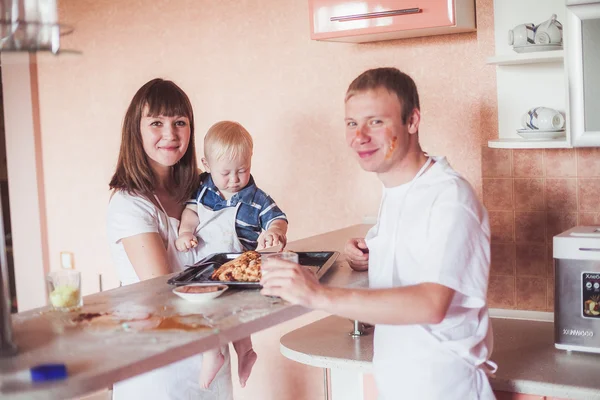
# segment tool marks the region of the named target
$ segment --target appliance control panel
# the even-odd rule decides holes
[[[585,318],[600,318],[600,273],[596,272],[582,272],[582,316]]]

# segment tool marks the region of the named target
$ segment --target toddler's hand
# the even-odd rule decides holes
[[[261,250],[270,247],[276,246],[280,246],[280,250],[284,249],[287,242],[286,235],[281,231],[277,229],[269,229],[262,232],[257,239],[258,243],[257,250]]]
[[[189,249],[194,248],[199,244],[195,236],[190,232],[185,232],[180,234],[178,238],[175,242],[175,245],[178,251],[185,252],[189,251]]]

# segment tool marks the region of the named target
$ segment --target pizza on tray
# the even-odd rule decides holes
[[[253,251],[247,251],[236,258],[224,264],[213,272],[210,280],[230,282],[259,282],[261,278],[261,258],[260,253]]]

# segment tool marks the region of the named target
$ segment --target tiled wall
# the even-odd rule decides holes
[[[563,149],[519,150],[491,149],[484,145],[482,152],[483,201],[489,212],[492,232],[492,262],[489,292],[489,307],[512,308],[530,310],[552,311],[554,299],[554,277],[552,251],[552,237],[557,234],[574,226],[600,224],[600,149]]]

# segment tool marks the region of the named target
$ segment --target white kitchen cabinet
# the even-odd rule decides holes
[[[488,146],[496,148],[549,148],[600,147],[600,68],[600,47],[597,42],[600,37],[600,1],[580,0],[517,0],[494,0],[494,13],[496,55],[487,60],[487,64],[496,65],[498,101],[498,139],[488,141]],[[548,19],[554,13],[563,25],[563,38],[564,50],[516,54],[507,41],[508,30],[524,23],[538,24]],[[517,135],[516,129],[520,127],[521,117],[528,109],[540,106],[553,108],[562,112],[566,119],[566,137],[552,140],[536,141],[526,140]]]
[[[566,76],[564,68],[564,50],[524,53],[516,53],[508,42],[508,31],[519,24],[530,23],[538,24],[549,19],[555,13],[559,22],[564,24],[566,11],[565,0],[494,0],[495,43],[496,55],[488,59],[487,63],[496,66],[498,111],[498,126],[499,138],[488,142],[488,147],[503,148],[566,148],[571,147],[569,126],[567,126],[565,138],[540,141],[525,140],[518,135],[516,130],[521,127],[521,118],[529,109],[540,106],[553,108],[567,115],[567,103]]]
[[[600,0],[589,4],[570,5],[566,7],[567,26],[565,34],[569,39],[565,46],[568,83],[568,113],[572,144],[576,147],[596,147],[600,146]],[[570,3],[579,3],[572,0]]]

